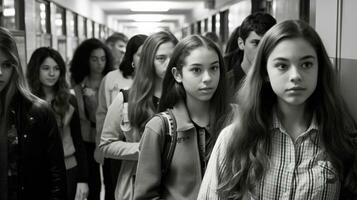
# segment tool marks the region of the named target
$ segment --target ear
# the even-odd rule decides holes
[[[239,49],[244,51],[244,46],[245,48],[244,41],[241,37],[238,37],[238,42],[237,40]]]
[[[179,72],[176,67],[173,67],[171,70],[171,72],[176,81],[176,82],[181,83],[182,81],[182,77],[180,73]]]

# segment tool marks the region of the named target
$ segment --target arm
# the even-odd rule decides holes
[[[99,148],[103,152],[105,157],[116,159],[129,160],[137,160],[139,152],[139,142],[130,142],[130,136],[128,137],[126,138],[123,132],[120,127],[120,124],[122,120],[123,108],[123,96],[121,92],[109,107],[108,112],[105,118]],[[131,129],[130,135],[134,132]]]
[[[98,92],[98,104],[96,112],[96,146],[99,146],[100,140],[104,122],[108,109],[106,101],[105,89],[106,75],[101,82]]]
[[[135,185],[134,198],[135,200],[154,199],[160,199],[161,183],[162,176],[161,163],[161,156],[163,145],[164,137],[155,131],[150,128],[150,124],[161,124],[161,120],[157,117],[155,117],[148,122],[148,123],[143,134],[140,144],[140,151],[138,163],[137,170]],[[161,131],[161,128],[157,129]]]
[[[217,200],[219,199],[218,195],[216,191],[218,188],[218,178],[220,166],[224,158],[225,153],[227,144],[229,140],[229,136],[231,131],[229,127],[227,127],[221,132],[212,151],[203,180],[201,184],[199,194],[197,200],[207,200],[205,199],[213,200]]]
[[[86,152],[82,137],[81,131],[80,122],[77,103],[75,98],[72,95],[70,102],[70,103],[74,108],[74,112],[70,123],[71,133],[72,138],[75,149],[75,155],[78,165],[78,182],[88,182],[88,177],[89,171],[88,173],[87,158],[87,152]]]

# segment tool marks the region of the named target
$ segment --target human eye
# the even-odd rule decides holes
[[[98,58],[97,60],[97,57],[90,57],[90,61],[95,62],[97,62]]]
[[[104,55],[102,58],[101,56],[101,61],[104,62],[106,61],[106,57]]]
[[[3,69],[10,69],[13,65],[10,61],[6,61],[2,63],[1,66]]]
[[[302,63],[301,67],[305,69],[308,69],[312,67],[313,65],[313,63],[309,61],[307,62]]]
[[[155,59],[160,62],[164,62],[166,59],[166,57],[164,56],[156,56],[156,58]]]
[[[39,69],[44,70],[49,70],[49,66],[47,65],[43,65],[39,67],[41,68]]]
[[[288,67],[289,66],[284,63],[276,63],[275,65],[275,69],[276,68],[280,70],[286,70]]]
[[[219,66],[217,65],[213,66],[211,68],[212,71],[218,71],[219,70]]]
[[[259,45],[259,40],[254,40],[251,42],[254,47],[255,45],[255,47]]]
[[[60,71],[60,67],[59,66],[55,66],[54,68],[56,71]]]
[[[195,73],[196,74],[198,74],[202,71],[201,68],[197,67],[193,67],[189,70]]]

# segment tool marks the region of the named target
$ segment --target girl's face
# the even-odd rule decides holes
[[[273,50],[268,58],[267,67],[268,77],[272,88],[278,99],[278,105],[282,106],[283,105],[296,106],[305,105],[306,100],[309,98],[316,88],[318,75],[318,59],[315,50],[308,42],[301,38],[296,38],[292,39],[286,39],[281,41]]]
[[[39,79],[43,86],[52,87],[56,84],[59,78],[60,74],[60,68],[54,59],[50,57],[47,57],[40,66],[39,71]]]
[[[161,44],[158,48],[155,54],[154,60],[154,64],[157,77],[161,79],[163,79],[165,75],[167,67],[174,49],[175,45],[171,42],[168,42]]]
[[[93,50],[90,55],[89,61],[90,69],[90,73],[99,74],[101,74],[103,71],[105,67],[106,63],[106,56],[105,52],[102,48],[98,48],[98,49]]]
[[[4,54],[4,52],[0,50],[0,93],[6,87],[10,79],[13,72],[13,66],[11,62],[6,54]]]
[[[133,56],[133,63],[132,63],[134,68],[138,67],[140,60],[141,53],[142,49],[142,44],[137,50],[135,54]]]
[[[184,88],[186,92],[187,98],[197,101],[210,101],[216,90],[218,86],[220,78],[220,71],[219,58],[217,54],[214,50],[204,47],[200,47],[195,49],[185,58],[184,63],[181,75],[176,68],[173,68],[173,74],[177,82],[182,82]]]

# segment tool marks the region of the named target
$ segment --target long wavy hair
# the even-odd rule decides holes
[[[0,130],[3,134],[7,128],[6,122],[8,121],[9,107],[14,103],[16,96],[21,96],[29,101],[33,103],[39,104],[46,103],[31,93],[24,76],[23,70],[21,62],[15,40],[11,33],[6,29],[0,26],[0,49],[8,58],[12,65],[13,69],[10,79],[5,88],[4,87],[0,94],[1,102],[1,106],[2,106],[0,114],[1,123]]]
[[[317,87],[307,101],[306,111],[315,113],[319,129],[319,136],[324,145],[328,154],[342,181],[345,191],[355,192],[357,188],[356,149],[356,145],[351,141],[352,131],[356,129],[356,125],[351,116],[347,111],[346,106],[339,93],[335,72],[321,40],[317,33],[307,24],[302,21],[294,20],[288,20],[278,24],[268,31],[260,42],[258,51],[253,65],[247,76],[245,81],[238,94],[239,112],[235,118],[233,125],[233,134],[228,144],[227,151],[220,168],[218,181],[219,185],[218,194],[221,199],[242,199],[245,194],[252,191],[255,186],[261,181],[269,168],[269,158],[266,151],[270,144],[271,135],[269,129],[272,122],[272,116],[273,108],[276,103],[277,98],[270,85],[265,79],[268,75],[267,70],[267,60],[274,48],[283,40],[297,38],[301,38],[308,42],[313,47],[316,52],[318,60],[318,74]]]
[[[119,69],[122,73],[125,78],[127,78],[134,75],[134,70],[135,70],[132,65],[134,55],[140,47],[141,46],[142,46],[145,40],[148,36],[141,34],[139,34],[132,37],[131,37],[127,44],[125,53],[122,61],[119,66]]]
[[[210,152],[216,140],[219,133],[223,127],[225,123],[227,114],[229,109],[229,105],[227,99],[227,94],[225,74],[226,70],[225,71],[224,61],[220,50],[215,43],[211,40],[201,36],[197,35],[193,35],[185,38],[177,44],[171,58],[163,81],[163,85],[162,94],[159,105],[159,112],[164,111],[168,108],[171,108],[175,105],[180,101],[186,101],[186,92],[184,88],[182,83],[177,83],[171,71],[174,66],[181,75],[182,73],[182,69],[185,64],[186,58],[190,55],[192,51],[198,48],[202,47],[215,51],[219,59],[219,64],[220,76],[218,86],[215,92],[210,100],[211,112],[210,122],[212,130],[211,142],[208,146],[208,152]]]
[[[0,50],[6,55],[7,55],[13,67],[13,71],[10,79],[8,84],[3,90],[1,96],[2,100],[1,100],[3,108],[4,113],[6,113],[9,106],[13,98],[16,93],[20,93],[23,97],[32,102],[44,102],[38,98],[30,92],[28,85],[25,79],[21,62],[15,40],[12,35],[6,28],[0,27]]]
[[[156,110],[153,102],[153,98],[155,87],[155,83],[156,75],[154,63],[155,55],[160,45],[164,43],[171,42],[176,45],[178,41],[172,33],[164,31],[160,31],[149,36],[145,41],[142,48],[142,52],[139,65],[136,70],[136,72],[129,94],[128,102],[129,102],[128,110],[128,114],[132,127],[142,131],[145,125],[145,124],[156,112]]]
[[[110,71],[113,69],[113,57],[110,50],[109,49],[106,45],[99,40],[94,38],[92,38],[84,41],[77,47],[74,53],[72,60],[70,64],[70,69],[72,81],[74,81],[74,84],[80,84],[84,79],[84,78],[90,74],[90,67],[89,62],[91,53],[95,50],[98,49],[103,49],[105,53],[106,60],[106,64],[102,73],[103,77],[104,76]]]
[[[49,47],[40,47],[34,51],[32,55],[28,64],[27,74],[27,78],[31,91],[40,98],[45,99],[45,94],[43,90],[42,84],[39,77],[40,73],[40,68],[44,61],[48,58],[52,58],[57,64],[59,68],[60,72],[59,78],[53,87],[54,94],[54,98],[52,103],[52,107],[59,116],[63,117],[66,111],[68,110],[69,106],[70,93],[68,84],[66,80],[66,65],[64,61],[59,52]]]

